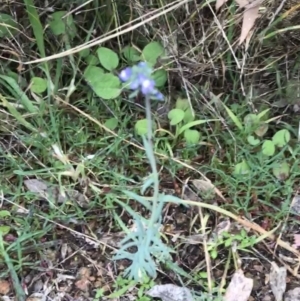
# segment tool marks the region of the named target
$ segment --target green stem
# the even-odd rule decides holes
[[[147,135],[149,148],[149,157],[152,170],[152,174],[154,186],[153,200],[152,207],[152,211],[150,221],[150,227],[154,225],[156,221],[156,216],[155,212],[158,204],[159,194],[159,178],[157,168],[154,151],[153,149],[152,134],[152,121],[151,108],[150,97],[146,97],[145,99],[146,107],[146,114],[148,131]]]

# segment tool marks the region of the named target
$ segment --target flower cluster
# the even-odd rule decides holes
[[[128,67],[121,71],[119,77],[122,82],[128,83],[129,88],[134,91],[140,91],[143,95],[160,101],[164,99],[162,93],[158,91],[155,87],[155,82],[151,76],[153,70],[148,64],[144,62],[139,62],[136,66]]]

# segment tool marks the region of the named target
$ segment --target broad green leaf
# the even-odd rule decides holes
[[[214,250],[211,250],[210,254],[212,259],[216,259],[218,255],[218,253],[216,249],[212,249]]]
[[[111,71],[117,68],[119,64],[119,58],[117,54],[115,52],[108,48],[104,47],[101,47],[97,49],[97,53],[99,60],[101,64],[106,70]]]
[[[211,119],[209,120],[198,120],[190,122],[189,123],[184,125],[179,129],[178,134],[179,135],[185,131],[186,130],[194,126],[196,126],[207,122],[218,121],[218,119]]]
[[[286,145],[290,140],[290,132],[288,130],[284,129],[282,129],[275,133],[272,139],[274,144],[279,147],[282,147]]]
[[[97,57],[94,55],[91,54],[89,55],[85,58],[86,63],[90,66],[94,66],[99,64],[99,60],[98,57]]]
[[[3,13],[0,13],[0,38],[11,37],[12,37],[17,33],[18,23],[13,19],[11,15]]]
[[[143,136],[147,134],[148,132],[148,123],[147,119],[140,119],[142,120],[138,120],[135,125],[135,131],[138,135]],[[154,132],[157,128],[157,126],[155,122],[152,122],[152,129]]]
[[[84,76],[85,80],[89,82],[92,86],[100,80],[104,74],[104,70],[102,68],[94,66],[89,66],[85,69],[84,74]]]
[[[91,49],[87,48],[85,49],[84,49],[79,52],[79,56],[83,58],[87,58],[90,54],[90,50]]]
[[[10,217],[11,215],[11,213],[7,210],[1,210],[0,213],[0,218]]]
[[[290,171],[290,165],[286,162],[279,162],[281,163],[277,163],[273,168],[273,173],[276,178],[282,181],[283,180],[287,179],[289,175]]]
[[[141,60],[141,57],[139,52],[133,47],[129,46],[125,46],[123,49],[123,54],[126,60],[128,60],[128,62],[137,62]]]
[[[143,59],[151,65],[153,65],[152,66],[156,64],[158,58],[164,55],[165,52],[163,47],[160,43],[156,42],[152,42],[145,46],[145,47],[142,52]]]
[[[135,130],[138,135],[142,136],[147,134],[148,130],[147,119],[140,119],[142,120],[138,120],[135,125]]]
[[[118,120],[115,118],[111,118],[107,120],[106,121],[104,124],[105,126],[111,130],[117,129],[116,128],[118,125]]]
[[[104,99],[114,99],[120,95],[121,91],[121,83],[118,77],[114,75],[109,73],[110,74],[104,74],[99,78],[96,80],[92,81],[92,87],[97,96],[98,96]]]
[[[257,115],[250,113],[252,114],[247,114],[244,119],[244,122],[246,129],[251,130],[255,130],[259,124],[260,121]]]
[[[231,119],[237,127],[239,129],[242,131],[244,130],[243,126],[241,122],[237,116],[224,104],[223,105],[225,108],[227,112],[227,113]]]
[[[246,160],[243,160],[243,161],[235,165],[235,167],[234,174],[239,175],[244,175],[249,173],[250,169],[248,164]]]
[[[179,98],[176,101],[176,105],[174,106],[178,109],[180,109],[184,111],[189,108],[190,105],[188,99]]]
[[[199,272],[198,274],[200,278],[205,279],[207,279],[208,275],[208,273],[206,272]]]
[[[268,131],[268,127],[269,127],[267,123],[265,123],[261,124],[255,131],[255,134],[260,137],[263,137],[266,133]]]
[[[250,134],[247,138],[248,143],[253,146],[255,146],[259,144],[260,142],[260,140],[255,138],[255,137],[251,135]]]
[[[10,226],[3,225],[1,226],[0,227],[0,235],[3,235],[1,236],[6,235],[10,232],[11,227],[10,229]]]
[[[183,120],[184,116],[184,111],[180,109],[173,109],[168,113],[168,117],[170,121],[170,125],[175,125],[179,123]]]
[[[267,156],[273,156],[275,152],[275,147],[274,143],[270,140],[265,140],[262,146],[262,153]]]
[[[191,108],[189,107],[185,110],[184,115],[184,119],[183,119],[186,124],[191,122],[194,121],[195,117]]]
[[[156,71],[153,74],[153,78],[155,81],[157,87],[162,87],[166,84],[167,80],[167,74],[166,70],[162,69],[160,69]]]
[[[38,77],[34,77],[31,79],[31,83],[30,88],[32,92],[39,94],[45,92],[47,88],[47,81],[45,79]]]
[[[199,131],[195,130],[188,129],[184,132],[185,142],[186,140],[187,144],[191,145],[192,143],[192,145],[196,144],[200,141],[201,135]]]
[[[73,16],[66,11],[57,11],[50,16],[50,19],[49,26],[54,35],[68,34],[71,37],[75,37],[76,33],[76,26],[73,19]]]

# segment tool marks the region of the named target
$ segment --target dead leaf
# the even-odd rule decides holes
[[[90,238],[86,235],[82,234],[78,232],[72,231],[71,233],[74,237],[82,239],[89,245],[95,248],[98,248],[100,244],[97,240],[92,240],[94,239]]]
[[[182,193],[182,199],[187,200],[189,200],[197,202],[201,202],[202,200],[188,185],[184,185]]]
[[[240,37],[239,45],[241,45],[247,37],[250,31],[253,27],[255,23],[255,21],[259,16],[259,5],[249,8],[246,7],[245,10],[243,14],[243,18],[242,29]]]
[[[48,188],[48,185],[43,181],[36,179],[28,179],[30,180],[25,180],[24,183],[26,187],[29,191],[34,193],[41,194],[45,192]]]
[[[249,1],[245,0],[235,0],[235,2],[240,6],[238,7],[243,8],[247,6],[248,4],[249,6]]]
[[[192,184],[199,190],[199,192],[205,193],[210,192],[215,192],[215,186],[210,182],[203,180],[192,180]]]
[[[7,295],[9,293],[10,289],[10,283],[8,281],[0,279],[0,294],[3,295]]]
[[[251,293],[253,286],[253,279],[245,277],[242,270],[237,270],[234,274],[224,296],[224,301],[247,301]]]
[[[295,195],[293,198],[291,206],[291,211],[294,213],[299,214],[300,212],[300,195]]]
[[[66,258],[68,251],[69,247],[67,243],[63,243],[61,247],[61,258],[64,259]]]
[[[35,179],[24,180],[24,184],[29,191],[38,194],[41,198],[45,199],[49,199],[53,200],[59,204],[65,203],[65,202],[69,200],[76,201],[79,206],[84,208],[88,206],[88,201],[86,197],[82,194],[76,190],[70,189],[68,189],[64,192],[60,190],[59,186],[52,186],[49,184],[41,180]]]
[[[79,289],[83,291],[88,291],[91,281],[90,283],[91,270],[85,267],[81,267],[83,268],[80,268],[77,274],[77,278],[80,278],[75,282],[75,286]]]
[[[165,284],[163,285],[156,285],[147,292],[146,294],[154,298],[159,298],[163,300],[161,301],[175,301],[173,300],[180,301],[193,301],[193,298],[191,292],[187,288],[181,287],[171,284]]]
[[[287,271],[285,267],[281,267],[279,268],[275,262],[270,263],[272,264],[271,270],[269,278],[271,289],[275,297],[276,301],[282,301],[284,292],[285,292],[286,288],[286,283]]]
[[[255,7],[260,5],[263,1],[264,0],[235,0],[235,1],[239,6],[241,8],[247,8],[247,9]]]
[[[286,292],[284,296],[284,301],[300,301],[300,287],[296,287],[298,288],[295,288]]]
[[[217,11],[228,1],[226,0],[217,0],[216,3],[216,11]]]
[[[183,241],[188,244],[191,245],[195,245],[203,243],[204,239],[205,237],[206,239],[206,235],[200,234],[193,234],[195,235],[191,235],[183,238]]]
[[[218,240],[221,236],[223,232],[228,232],[230,230],[231,224],[230,219],[228,218],[226,218],[218,224],[212,232],[208,241],[208,243],[214,243],[218,241]]]
[[[111,246],[112,247],[120,247],[120,242],[124,237],[124,232],[117,232],[115,233],[105,233],[101,234],[100,240],[102,244]]]
[[[46,298],[45,297],[43,293],[33,293],[33,294],[29,296],[26,300],[27,301],[42,301]]]
[[[300,234],[294,234],[294,244],[292,246],[295,248],[300,247]]]
[[[89,269],[85,267],[81,267],[78,272],[77,275],[77,277],[81,279],[84,278],[89,278],[91,276],[91,272],[90,269]]]
[[[79,290],[84,291],[88,291],[89,289],[90,282],[89,279],[79,279],[81,280],[77,280],[75,283],[75,285]]]

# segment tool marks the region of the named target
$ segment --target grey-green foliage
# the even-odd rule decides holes
[[[150,206],[149,204],[144,198],[139,195],[129,191],[123,191],[126,195],[142,204],[143,206],[152,211],[150,219],[141,218],[139,214],[131,209],[127,209],[134,219],[136,228],[134,231],[129,231],[126,237],[121,242],[121,247],[114,258],[115,260],[126,259],[130,260],[131,264],[125,271],[125,275],[132,279],[139,281],[146,275],[152,277],[156,277],[156,263],[155,259],[160,262],[165,262],[171,259],[170,255],[171,249],[163,243],[160,236],[161,220],[162,220],[161,216],[163,205],[167,202],[180,202],[180,199],[173,196],[162,194],[158,194],[157,200],[152,200],[157,206]],[[153,185],[156,190],[158,178],[158,174],[152,175],[145,182],[143,186],[142,193]],[[144,144],[151,167],[156,164],[150,144],[144,137]]]

